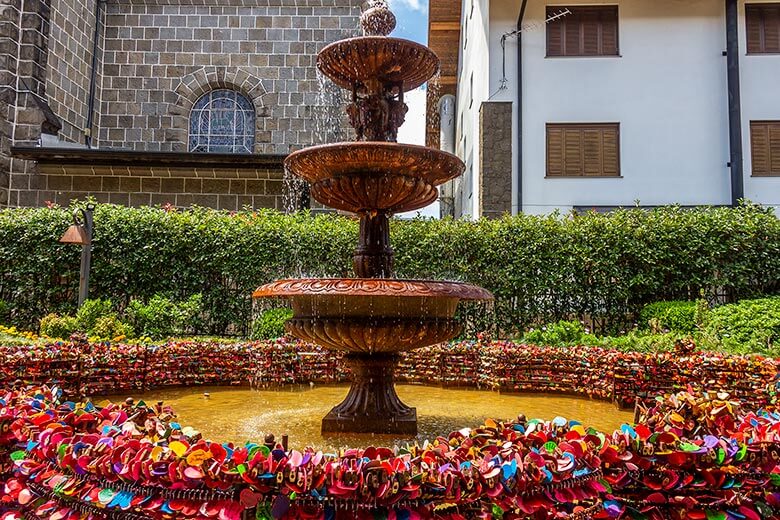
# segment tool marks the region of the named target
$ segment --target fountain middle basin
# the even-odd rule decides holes
[[[294,152],[285,161],[286,171],[311,183],[311,194],[318,201],[330,207],[355,213],[373,210],[394,213],[410,211],[427,206],[438,198],[437,186],[461,175],[465,170],[465,164],[456,156],[446,152],[420,146],[387,142],[360,142],[356,143],[338,143],[315,146]]]

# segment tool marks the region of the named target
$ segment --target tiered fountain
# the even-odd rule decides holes
[[[311,183],[311,196],[325,205],[360,216],[360,239],[354,257],[355,279],[303,279],[283,280],[260,287],[253,296],[290,298],[295,316],[285,324],[288,332],[301,339],[344,353],[353,378],[347,398],[323,419],[322,433],[350,432],[361,433],[415,434],[417,430],[416,409],[403,404],[394,389],[393,374],[400,352],[451,340],[461,331],[453,316],[460,300],[493,300],[493,296],[482,288],[462,283],[394,279],[393,274],[393,252],[389,240],[389,219],[393,214],[425,207],[438,199],[438,185],[461,175],[465,169],[463,162],[452,154],[433,149],[396,143],[397,133],[407,111],[403,94],[420,86],[439,71],[439,59],[430,49],[417,43],[388,36],[395,27],[396,19],[383,0],[370,0],[361,18],[364,36],[336,42],[324,48],[318,55],[318,69],[341,87],[351,91],[352,101],[346,110],[356,133],[356,142],[321,145],[295,152],[285,160],[285,170]]]

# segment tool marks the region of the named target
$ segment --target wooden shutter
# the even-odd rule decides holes
[[[547,56],[553,57],[560,56],[603,56],[618,55],[618,6],[578,6],[574,7],[554,6],[548,6],[546,12],[548,19],[568,9],[570,13],[547,24]]]
[[[547,130],[547,176],[563,176],[563,130],[560,126],[548,125]]]
[[[600,25],[601,33],[601,55],[619,55],[618,42],[618,7],[614,6],[609,9],[602,9],[600,12],[601,21]]]
[[[601,54],[600,37],[600,20],[599,11],[592,9],[588,9],[581,12],[580,17],[580,22],[581,46],[578,54],[585,56],[597,56]]]
[[[564,56],[564,45],[565,23],[563,20],[557,20],[547,25],[547,56]],[[551,16],[551,8],[547,7],[547,17]]]
[[[571,124],[549,123],[547,127],[547,177],[615,177],[620,175],[619,160],[619,123]]]
[[[579,176],[583,175],[583,161],[582,157],[583,151],[583,133],[581,129],[574,127],[568,128],[564,127],[563,133],[564,143],[564,153],[563,160],[565,176]]]
[[[752,176],[780,176],[780,121],[751,121],[750,126],[751,144]]]
[[[747,52],[750,54],[775,54],[780,53],[780,3],[768,3],[764,4],[746,4],[746,24]]]
[[[603,165],[602,174],[605,176],[620,176],[619,132],[619,125],[615,124],[603,129],[602,136],[602,151]]]

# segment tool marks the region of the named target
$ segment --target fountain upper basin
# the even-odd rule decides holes
[[[388,142],[351,142],[330,144],[311,147],[290,154],[285,161],[285,169],[291,174],[302,178],[311,184],[311,194],[318,201],[333,208],[356,213],[372,210],[386,211],[391,213],[415,210],[434,202],[438,196],[437,186],[461,175],[465,170],[465,164],[455,155],[426,147]]]
[[[323,48],[318,55],[317,65],[320,71],[341,87],[348,90],[378,91],[383,85],[401,85],[403,91],[414,90],[432,77],[439,71],[440,63],[435,53],[425,46],[409,40],[384,36],[363,36],[338,41]]]

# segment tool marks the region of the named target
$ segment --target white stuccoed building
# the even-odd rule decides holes
[[[496,216],[506,212],[548,213],[554,210],[589,209],[605,210],[619,206],[679,204],[687,206],[735,204],[742,197],[780,210],[780,3],[737,0],[624,0],[600,4],[572,1],[560,3],[535,0],[431,0],[430,42],[435,51],[450,56],[457,41],[457,73],[442,72],[442,92],[455,92],[454,133],[442,142],[454,141],[454,150],[467,164],[467,173],[450,191],[443,189],[443,208],[453,208],[455,216]],[[452,3],[460,3],[459,19],[453,20]]]

